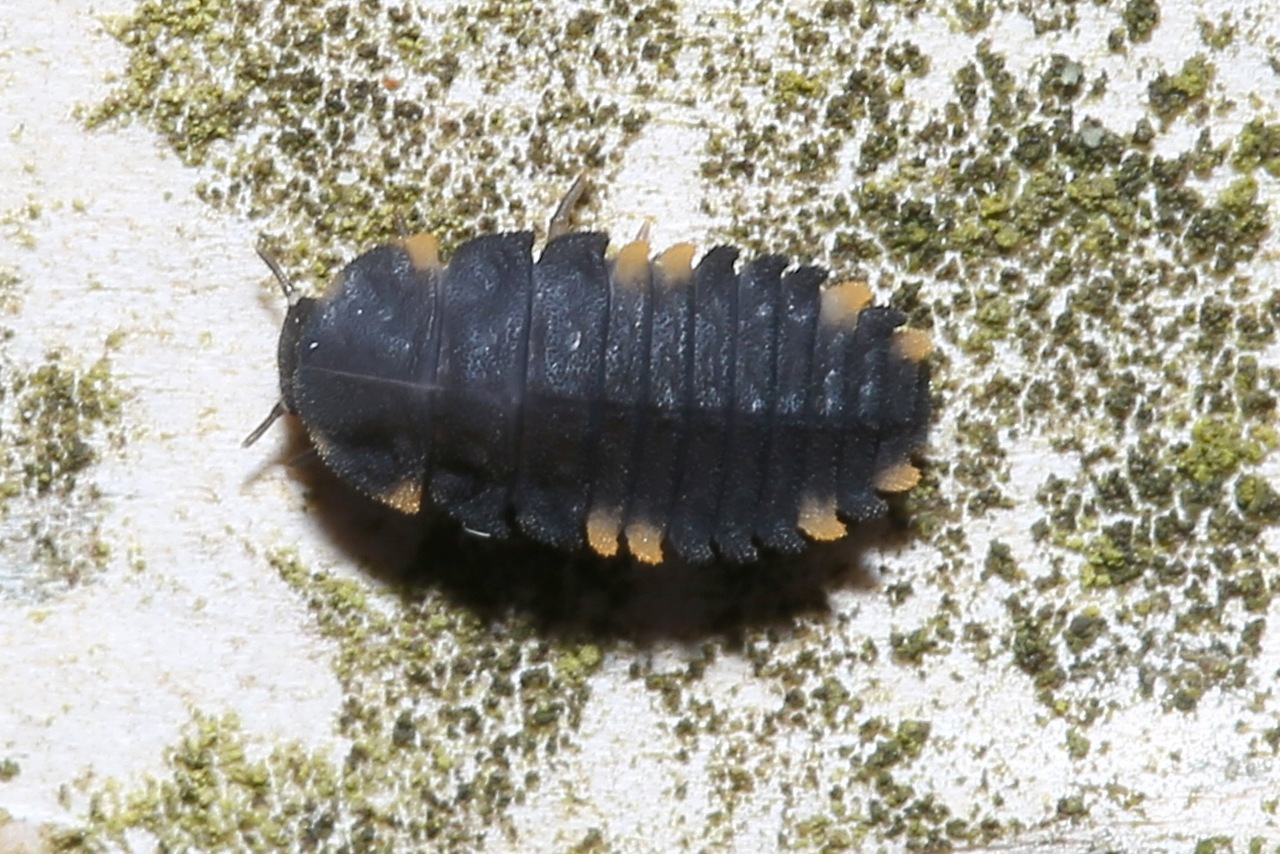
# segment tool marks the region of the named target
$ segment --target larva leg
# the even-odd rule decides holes
[[[548,225],[548,241],[570,232],[570,218],[573,209],[579,201],[586,187],[586,173],[584,172],[577,177],[558,205]]]

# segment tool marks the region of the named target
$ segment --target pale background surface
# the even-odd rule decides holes
[[[108,336],[120,336],[110,365],[124,393],[125,448],[106,452],[90,476],[103,494],[101,532],[111,551],[105,569],[74,589],[34,597],[21,583],[23,564],[0,567],[15,591],[0,598],[0,757],[17,761],[21,772],[0,784],[0,809],[27,825],[76,823],[94,786],[164,773],[163,756],[194,712],[237,714],[256,749],[286,738],[340,756],[345,746],[334,730],[343,695],[330,665],[335,646],[316,633],[304,602],[265,561],[267,551],[294,545],[308,567],[345,577],[364,578],[305,508],[301,486],[278,464],[285,433],[277,429],[250,452],[238,445],[275,396],[274,349],[280,314],[253,250],[260,224],[214,212],[194,195],[200,174],[183,166],[144,125],[86,132],[72,113],[109,91],[103,76],[122,70],[126,52],[104,33],[97,16],[126,12],[128,2],[8,2],[0,8],[0,204],[5,214],[0,263],[23,280],[17,313],[4,319],[15,336],[5,344],[11,364],[36,364],[50,348],[63,348],[85,367],[105,354]],[[999,819],[1028,827],[994,843],[1003,850],[1187,850],[1199,840],[1226,835],[1241,852],[1253,840],[1280,846],[1280,769],[1258,734],[1277,725],[1280,634],[1269,624],[1244,688],[1210,692],[1192,713],[1166,711],[1157,700],[1137,700],[1130,685],[1094,685],[1110,712],[1086,732],[1094,750],[1074,761],[1063,746],[1069,727],[1036,701],[1032,683],[1004,656],[926,656],[918,667],[895,665],[883,649],[875,667],[845,674],[869,708],[891,720],[928,719],[933,729],[929,749],[909,770],[913,785],[937,794],[959,814],[1000,794]],[[605,850],[700,849],[765,850],[779,843],[780,809],[762,785],[713,839],[685,816],[698,814],[700,762],[729,745],[708,737],[688,765],[673,761],[671,722],[629,669],[637,659],[662,672],[679,670],[698,648],[665,642],[646,652],[612,642],[591,684],[573,761],[547,774],[556,781],[511,814],[521,840],[490,836],[493,850],[553,850],[604,827]],[[604,225],[626,234],[651,216],[658,245],[704,232],[715,223],[690,203],[699,180],[689,127],[657,121],[629,151],[620,176],[598,200]],[[898,609],[878,592],[841,586],[832,595],[831,632],[914,627],[931,612],[936,595],[923,572],[912,581],[917,595]],[[721,652],[692,692],[743,711],[779,709],[783,693],[735,652]],[[1034,493],[1017,472],[1044,473],[1046,450],[1030,440],[1011,458],[1013,507],[969,531],[978,544],[997,537],[1034,561],[1027,528],[1036,515],[1019,509]],[[1261,116],[1278,103],[1277,75],[1259,61],[1267,49],[1247,46],[1218,57],[1218,84],[1237,94],[1256,91]],[[1194,19],[1246,8],[1244,4],[1202,2],[1181,10],[1168,3],[1157,43],[1141,52],[1194,52]],[[948,57],[949,29],[924,15],[910,36],[931,47],[936,86],[948,85],[947,70],[972,56]],[[923,547],[865,554],[863,562],[898,578],[930,554]],[[1024,38],[1030,55],[1041,49],[1029,27],[1012,24],[987,35],[1004,51]],[[1063,797],[1089,794],[1090,813],[1079,821],[1054,820]],[[1254,263],[1255,279],[1277,281],[1274,234]],[[972,620],[1004,611],[958,591]],[[1115,785],[1144,795],[1139,809],[1100,794]],[[1280,7],[1271,2],[1252,15],[1280,34]],[[1126,115],[1118,98],[1089,108],[1100,119]],[[790,656],[822,633],[777,641]],[[688,801],[670,799],[678,776],[689,781]],[[814,748],[802,731],[791,740],[797,757]],[[1261,202],[1274,205],[1278,191],[1274,180],[1262,184]],[[942,426],[933,447],[946,448],[953,425]],[[5,539],[21,538],[21,524],[6,522]],[[1240,116],[1228,116],[1223,138],[1239,129]],[[983,585],[976,570],[957,585]],[[857,651],[863,635],[852,633],[845,646]],[[1258,471],[1275,476],[1271,458]]]

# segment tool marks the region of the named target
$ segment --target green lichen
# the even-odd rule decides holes
[[[1065,640],[1068,647],[1073,654],[1080,655],[1089,649],[1105,634],[1108,625],[1106,619],[1101,613],[1100,609],[1095,606],[1086,609],[1072,618],[1065,631]]]
[[[1109,587],[1127,584],[1140,577],[1152,562],[1151,552],[1141,540],[1135,543],[1132,525],[1125,520],[1109,526],[1090,542],[1086,549],[1087,562],[1083,568],[1081,581],[1084,587]]]
[[[1059,800],[1057,807],[1057,813],[1058,817],[1066,819],[1081,819],[1089,816],[1089,809],[1084,799],[1079,796],[1069,796]]]
[[[1224,835],[1204,838],[1197,841],[1194,848],[1195,854],[1227,854],[1234,850],[1233,839],[1229,836]]]
[[[1270,523],[1280,522],[1280,496],[1266,480],[1255,475],[1245,475],[1236,482],[1235,493],[1237,507],[1248,516]]]
[[[0,531],[21,532],[21,536],[4,536],[0,551],[20,571],[0,575],[0,594],[38,598],[77,584],[104,567],[110,551],[101,533],[102,499],[91,477],[93,467],[105,451],[118,448],[124,440],[121,425],[124,397],[111,375],[110,363],[104,358],[82,369],[64,351],[48,353],[44,362],[28,369],[12,363],[6,353],[0,351]]]
[[[1056,616],[1049,608],[1043,608],[1034,614],[1021,602],[1013,597],[1005,603],[1014,619],[1011,642],[1014,664],[1033,680],[1036,687],[1046,698],[1051,690],[1061,687],[1066,682],[1066,671],[1060,666],[1054,640],[1055,633],[1058,629]]]
[[[119,422],[122,400],[111,381],[109,363],[103,358],[82,373],[64,367],[65,353],[55,352],[49,355],[46,362],[29,373],[14,375],[8,389],[16,398],[16,412],[7,437],[20,454],[24,488],[40,495],[56,492],[64,495],[75,488],[77,477],[97,460],[98,452],[92,442],[94,432],[104,426],[112,426]]]
[[[0,316],[17,314],[21,304],[22,278],[13,270],[0,267]]]
[[[165,848],[201,850],[279,850],[298,843],[312,849],[330,844],[341,816],[338,805],[342,795],[341,772],[330,761],[295,744],[279,745],[265,759],[250,759],[250,746],[235,715],[217,718],[196,714],[185,729],[179,741],[165,756],[171,776],[151,779],[126,795],[113,787],[95,796],[89,810],[95,831],[83,841],[91,848],[100,841],[123,846],[125,832],[145,828]]]
[[[1160,72],[1148,86],[1149,103],[1154,114],[1164,122],[1172,121],[1203,102],[1216,73],[1216,68],[1208,58],[1201,54],[1189,59],[1178,72],[1172,74],[1165,72]]]
[[[1012,583],[1025,579],[1025,575],[1012,556],[1011,548],[1005,543],[998,541],[994,541],[990,544],[984,566],[983,576],[994,576],[1002,579],[1007,582]]]
[[[1068,753],[1073,760],[1079,760],[1085,758],[1089,754],[1091,746],[1089,739],[1082,735],[1078,729],[1074,728],[1068,731],[1066,744]]]
[[[345,253],[330,247],[364,247],[393,235],[395,219],[439,233],[447,246],[482,229],[525,226],[551,208],[550,199],[586,168],[604,181],[650,118],[638,99],[672,76],[681,43],[671,3],[654,1],[623,15],[604,16],[496,3],[434,10],[314,4],[279,17],[259,3],[147,2],[113,24],[113,33],[132,53],[123,85],[85,117],[90,128],[146,116],[187,164],[217,167],[201,192],[213,204],[273,221],[271,240],[283,254],[301,256],[322,282]],[[486,110],[462,105],[448,95],[461,75],[480,78],[487,100],[504,106]],[[517,191],[536,176],[548,192],[532,201]],[[357,138],[357,129],[386,142],[371,153]],[[616,47],[604,52],[595,46],[612,39]]]
[[[1129,40],[1136,43],[1148,41],[1160,21],[1160,9],[1157,0],[1128,0],[1124,6],[1123,17]]]
[[[1218,491],[1243,464],[1256,464],[1263,459],[1267,447],[1253,435],[1245,432],[1241,423],[1232,419],[1217,417],[1207,417],[1196,422],[1191,431],[1191,441],[1173,456],[1178,473],[1190,481],[1196,498]]]
[[[1249,175],[1237,180],[1222,193],[1215,205],[1203,209],[1192,218],[1185,234],[1186,243],[1194,257],[1212,257],[1215,272],[1226,272],[1253,257],[1270,224],[1266,207],[1256,202],[1258,190],[1257,182]]]
[[[308,602],[319,632],[336,647],[334,669],[345,694],[337,732],[348,746],[339,758],[285,741],[260,758],[251,758],[254,746],[234,716],[212,717],[196,712],[178,744],[166,754],[166,772],[129,791],[112,786],[94,796],[89,817],[89,841],[120,845],[128,831],[144,828],[165,848],[277,850],[300,841],[307,847],[328,849],[346,844],[385,850],[430,847],[436,850],[472,850],[490,836],[514,840],[510,810],[538,791],[541,782],[567,757],[602,656],[597,645],[542,640],[518,621],[490,627],[435,595],[410,602],[391,615],[371,597],[364,582],[312,573],[289,553],[271,557],[277,572]]]
[[[1221,51],[1229,47],[1235,40],[1238,34],[1238,30],[1229,13],[1223,12],[1217,24],[1206,18],[1201,18],[1198,23],[1202,42],[1211,49]]]
[[[893,632],[889,637],[889,644],[892,651],[893,658],[897,663],[919,665],[926,655],[941,651],[939,641],[931,627],[926,626],[907,633]]]
[[[1268,123],[1261,119],[1256,119],[1246,124],[1237,138],[1235,151],[1232,157],[1232,164],[1241,171],[1250,172],[1260,168],[1272,176],[1280,178],[1280,124]]]

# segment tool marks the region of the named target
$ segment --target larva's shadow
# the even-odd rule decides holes
[[[500,539],[475,536],[437,512],[408,517],[350,490],[312,456],[293,466],[293,475],[309,488],[312,511],[332,541],[371,576],[400,588],[409,599],[433,587],[486,619],[499,620],[514,612],[526,616],[547,633],[648,642],[666,639],[694,641],[712,637],[734,638],[753,628],[786,627],[799,615],[825,613],[831,589],[875,587],[874,575],[861,561],[867,548],[905,540],[907,532],[886,519],[855,528],[853,535],[837,543],[816,544],[797,556],[769,556],[756,563],[693,565],[672,561],[654,566],[626,558],[605,559],[590,553],[570,554],[518,537]]]

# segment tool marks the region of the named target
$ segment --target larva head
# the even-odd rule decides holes
[[[242,446],[246,448],[258,440],[282,414],[296,412],[297,374],[299,359],[299,342],[303,331],[319,306],[318,300],[299,295],[276,261],[262,249],[258,248],[258,254],[269,267],[280,285],[289,303],[289,307],[282,328],[278,344],[277,358],[281,397],[261,424],[243,441]]]
[[[282,327],[278,345],[277,359],[281,394],[281,403],[287,412],[296,413],[298,370],[300,358],[300,342],[303,332],[320,306],[320,302],[314,298],[290,296],[290,304]]]

